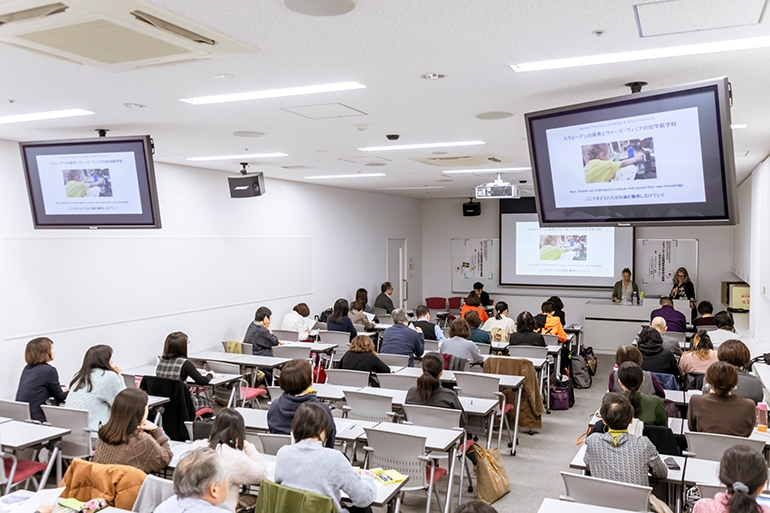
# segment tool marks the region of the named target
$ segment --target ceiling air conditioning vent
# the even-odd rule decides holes
[[[512,162],[508,158],[492,154],[462,154],[460,155],[453,155],[409,157],[411,159],[429,165],[443,167],[466,167],[483,166],[491,164],[504,163]]]
[[[57,3],[49,4],[0,15],[0,26],[10,23],[35,19],[62,13],[68,9],[68,6],[58,1]]]
[[[68,0],[66,5],[62,3],[41,5],[46,0],[21,0],[8,4],[0,4],[0,20],[13,20],[0,24],[0,42],[75,62],[94,66],[113,71],[120,71],[253,53],[257,50],[234,39],[140,0]]]

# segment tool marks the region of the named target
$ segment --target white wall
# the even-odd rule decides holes
[[[763,162],[752,171],[751,178],[751,258],[750,279],[749,283],[751,287],[750,330],[753,337],[759,342],[764,342],[767,320],[770,316],[770,269],[770,204],[768,200],[770,196],[770,159]]]
[[[379,284],[385,280],[387,238],[407,238],[410,257],[415,263],[415,279],[410,282],[410,306],[416,306],[422,297],[422,203],[418,200],[268,179],[264,197],[236,200],[229,197],[225,173],[158,163],[156,169],[163,228],[159,230],[65,231],[33,229],[17,143],[0,141],[0,169],[3,174],[3,186],[0,191],[0,302],[4,301],[6,276],[19,270],[7,267],[4,251],[10,239],[29,238],[45,242],[44,249],[56,265],[73,263],[56,261],[57,241],[64,239],[88,238],[108,245],[113,238],[147,238],[312,237],[312,293],[281,299],[264,299],[258,290],[254,291],[255,302],[236,306],[212,307],[196,311],[106,324],[104,319],[92,319],[88,326],[59,332],[30,334],[50,336],[54,340],[57,355],[54,363],[63,382],[68,381],[79,366],[85,349],[97,343],[108,343],[115,349],[115,362],[125,368],[151,362],[161,349],[165,335],[179,329],[190,335],[192,352],[213,347],[226,338],[241,339],[257,306],[266,305],[273,310],[275,323],[299,301],[308,303],[314,315],[340,297],[351,298],[358,286],[370,290],[370,303],[379,291]],[[29,338],[6,339],[5,320],[17,314],[12,300],[0,305],[0,338],[3,342],[3,356],[0,360],[0,398],[14,397],[23,362],[23,349]],[[97,280],[84,264],[74,264],[70,300],[86,309],[94,301],[109,302],[116,311],[133,302],[141,301],[143,297],[110,288],[109,273],[138,272],[142,270],[109,269],[99,274],[99,279],[104,279],[104,294],[96,299],[79,293],[77,282],[84,275]],[[294,277],[291,269],[255,269],[247,253],[236,261],[222,261],[218,265],[242,267],[244,280],[254,273],[279,273],[288,284]],[[167,294],[169,303],[174,304],[175,283],[170,281],[158,287]],[[179,259],[196,260],[196,254],[181,254]],[[217,270],[201,268],[199,273],[211,273]],[[143,249],[139,240],[136,252]],[[47,311],[39,311],[42,319]]]
[[[423,209],[423,260],[425,267],[423,274],[423,288],[426,296],[448,297],[455,295],[451,290],[450,240],[454,238],[499,238],[499,203],[495,201],[482,201],[482,214],[478,217],[463,217],[461,209],[462,199],[424,200]],[[636,238],[694,238],[699,240],[699,272],[696,287],[696,297],[700,300],[710,300],[717,309],[721,298],[721,280],[735,281],[735,277],[730,273],[731,251],[731,227],[645,227],[636,229]],[[507,301],[512,315],[522,310],[538,311],[543,300],[552,295],[559,295],[564,303],[567,323],[582,323],[584,316],[584,303],[589,299],[610,297],[612,291],[605,292],[579,289],[526,288],[512,287],[509,294],[491,294],[493,299]]]

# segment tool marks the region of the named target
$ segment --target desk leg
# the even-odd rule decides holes
[[[511,453],[512,456],[515,456],[517,447],[518,436],[518,432],[520,413],[521,398],[523,391],[522,389],[524,385],[521,383],[517,390],[517,395],[515,420],[513,432],[513,437]]]
[[[387,513],[399,513],[400,511],[401,498],[402,494],[400,491],[387,505]]]
[[[496,412],[497,411],[493,409],[491,413],[487,417],[487,441],[486,448],[488,451],[491,447],[492,439],[493,435],[494,423]],[[502,429],[502,423],[501,426]]]
[[[450,463],[448,475],[449,479],[448,480],[445,503],[444,513],[450,513],[451,509],[452,499],[451,501],[452,493],[452,488],[455,464],[457,457],[457,444],[452,449],[450,457]]]
[[[228,408],[232,408],[232,406],[235,400],[236,388],[234,388],[231,390],[231,394],[228,403]],[[240,383],[239,382],[236,386],[240,387]]]
[[[463,449],[459,457],[462,458],[461,463],[459,476],[460,476],[459,482],[458,495],[458,507],[461,505],[463,492],[465,472],[465,468],[467,456],[466,457],[465,450],[467,438],[467,432],[465,432],[463,437],[460,442]]]
[[[45,470],[39,481],[38,491],[42,490],[46,484],[53,466],[56,465],[57,471],[57,486],[61,479],[61,473],[62,469],[61,464],[61,456],[58,442],[56,442],[49,457],[49,460]]]

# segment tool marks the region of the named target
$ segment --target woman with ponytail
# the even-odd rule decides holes
[[[713,344],[708,333],[704,330],[700,330],[693,338],[693,346],[691,350],[684,353],[679,360],[679,366],[680,374],[683,378],[686,374],[693,373],[698,373],[705,374],[710,366],[718,361],[718,353],[714,349]]]
[[[644,374],[640,366],[633,362],[627,361],[620,364],[617,374],[618,383],[624,391],[632,405],[634,410],[634,416],[646,424],[664,426],[668,426],[668,419],[664,402],[660,397],[653,395],[641,394],[639,390],[644,380]]]
[[[766,486],[768,478],[768,469],[764,457],[758,452],[744,445],[737,445],[726,450],[721,460],[719,475],[720,480],[727,488],[727,493],[717,493],[714,498],[700,499],[695,504],[693,513],[770,513],[770,507],[757,505],[756,498]]]
[[[423,374],[417,379],[417,385],[409,389],[406,396],[406,404],[411,404],[452,409],[460,410],[462,412],[460,420],[460,427],[464,426],[467,420],[467,416],[463,409],[459,400],[453,391],[441,387],[440,378],[444,369],[444,362],[441,355],[434,352],[424,354],[422,361]]]
[[[490,332],[495,328],[499,328],[508,333],[509,335],[515,332],[516,326],[515,321],[508,316],[509,312],[509,308],[506,302],[502,301],[498,301],[495,305],[495,315],[487,320],[483,325],[482,330]]]

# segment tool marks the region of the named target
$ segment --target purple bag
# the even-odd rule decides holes
[[[569,403],[569,387],[557,387],[550,388],[550,405],[552,410],[568,410],[570,406]]]

